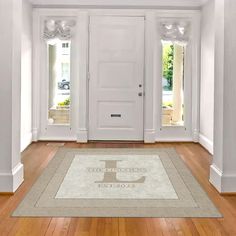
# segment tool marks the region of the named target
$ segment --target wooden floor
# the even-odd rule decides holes
[[[0,196],[0,236],[11,235],[33,236],[36,235],[69,235],[92,236],[132,236],[187,235],[236,235],[236,196],[220,196],[208,181],[209,177],[209,166],[211,162],[211,156],[200,145],[191,143],[153,144],[154,145],[134,144],[130,144],[94,143],[86,144],[66,143],[65,147],[88,148],[94,148],[115,147],[123,148],[127,147],[131,148],[154,147],[175,147],[183,160],[191,170],[194,175],[224,216],[224,218],[215,219],[207,218],[187,218],[170,219],[156,218],[11,218],[11,213],[16,207],[42,172],[57,150],[57,147],[47,146],[45,142],[33,143],[22,155],[22,159],[25,169],[25,180],[14,196]]]

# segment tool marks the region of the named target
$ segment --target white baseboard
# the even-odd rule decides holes
[[[222,176],[223,174],[221,170],[214,164],[213,163],[210,167],[210,178],[209,180],[212,185],[220,192],[221,192],[222,186],[221,188],[222,184]]]
[[[236,193],[236,175],[229,175],[225,174],[225,176],[223,173],[222,180],[222,185],[221,192],[224,193]]]
[[[144,142],[147,143],[155,143],[156,140],[155,139],[156,134],[155,129],[146,129],[144,132]]]
[[[193,131],[193,142],[198,143],[199,141],[199,130],[195,129]]]
[[[17,190],[17,188],[21,185],[24,180],[24,173],[23,166],[20,162],[12,171],[11,173],[0,173],[0,192],[13,193]]]
[[[229,175],[222,173],[222,171],[214,164],[212,164],[210,168],[210,181],[217,190],[221,193],[236,193],[236,175]]]
[[[31,132],[21,135],[21,152],[23,152],[32,142],[33,135],[32,132]]]
[[[201,134],[199,134],[199,142],[203,147],[209,151],[209,153],[213,155],[213,142],[210,140],[205,136]]]
[[[88,130],[86,129],[79,129],[77,133],[77,142],[80,143],[87,143],[88,141]]]
[[[38,142],[38,134],[39,136],[38,128],[33,128],[32,131],[32,141],[36,142],[37,140]]]
[[[176,137],[178,138],[174,137],[170,138],[163,137],[160,137],[156,138],[155,142],[171,142],[169,143],[174,142],[193,142],[193,140],[190,136],[190,138],[186,137]]]
[[[43,141],[76,141],[76,137],[74,136],[67,136],[69,137],[61,136],[40,136],[38,140]]]

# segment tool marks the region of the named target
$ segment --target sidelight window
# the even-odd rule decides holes
[[[184,126],[186,118],[185,115],[185,97],[184,99],[185,91],[185,71],[186,49],[189,39],[189,23],[184,21],[182,22],[176,22],[168,21],[161,23],[160,27],[162,46],[162,126]]]
[[[49,79],[48,114],[48,124],[70,124],[70,100],[71,102],[70,90],[71,86],[70,81],[70,60],[71,56],[70,45],[71,45],[70,41],[56,40],[47,43],[48,51],[48,67]],[[69,47],[65,47],[66,44]]]
[[[53,19],[48,19],[44,21],[44,30],[43,35],[46,42],[47,50],[47,63],[48,83],[48,87],[47,95],[48,93],[47,121],[48,125],[69,125],[70,121],[71,89],[71,39],[73,35],[73,27],[75,24],[75,20],[65,19],[60,19],[57,18]]]
[[[162,126],[184,126],[184,69],[185,51],[185,47],[183,44],[176,42],[162,41]]]

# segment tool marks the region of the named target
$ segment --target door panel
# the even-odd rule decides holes
[[[90,18],[90,43],[89,66],[90,70],[89,93],[89,140],[143,140],[143,86],[144,64],[144,18],[140,17],[121,17],[95,16]]]
[[[118,63],[106,62],[102,62],[104,63],[100,63],[99,68],[98,82],[98,86],[101,88],[111,88],[109,89],[116,88],[131,88],[134,86],[134,82],[133,78],[135,67],[134,63],[121,63],[123,62]]]
[[[135,113],[134,109],[135,105],[131,102],[124,102],[120,101],[122,102],[100,102],[98,105],[99,114],[98,127],[101,128],[112,128],[110,127],[117,128],[128,128],[132,129],[133,127],[133,121],[135,118],[134,113]]]

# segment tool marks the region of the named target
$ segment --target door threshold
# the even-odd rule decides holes
[[[114,144],[118,143],[119,145],[119,143],[126,144],[144,144],[144,141],[134,141],[118,140],[90,140],[87,142],[92,143],[110,143],[108,144],[113,143],[111,144],[115,143]]]

